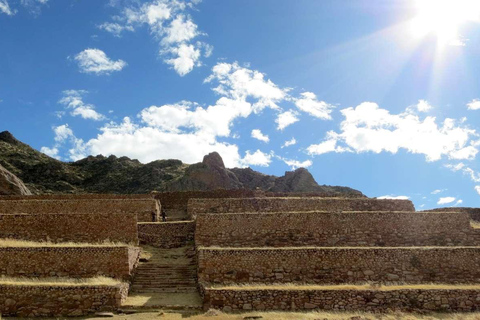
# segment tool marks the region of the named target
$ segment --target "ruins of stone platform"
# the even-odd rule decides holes
[[[0,314],[15,316],[67,316],[84,315],[103,310],[115,311],[123,307],[142,309],[155,308],[216,308],[225,312],[251,310],[338,310],[384,312],[389,310],[460,312],[480,310],[480,229],[472,228],[471,221],[476,210],[445,210],[416,212],[411,200],[372,199],[363,197],[335,198],[327,194],[284,194],[245,190],[216,190],[205,192],[170,192],[147,195],[77,195],[13,196],[0,198],[0,242],[6,238],[24,241],[17,245],[11,239],[8,245],[0,245]],[[195,305],[180,304],[177,297],[187,293]],[[109,281],[102,283],[88,280],[98,276],[109,277]],[[161,208],[167,213],[167,222],[161,222]],[[2,280],[1,276],[10,276],[14,281]],[[142,249],[143,260],[139,255],[139,242]],[[45,242],[33,244],[27,241]]]

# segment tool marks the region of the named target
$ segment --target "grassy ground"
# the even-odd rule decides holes
[[[101,247],[124,246],[130,246],[124,243],[111,242],[107,241],[98,243],[87,243],[67,242],[55,243],[46,241],[40,242],[30,241],[11,239],[0,239],[0,247]]]
[[[409,284],[397,283],[388,285],[380,284],[377,285],[369,283],[354,285],[356,284],[334,285],[319,285],[297,284],[291,283],[283,284],[281,283],[277,284],[245,283],[247,284],[231,285],[215,285],[208,287],[209,289],[220,290],[298,290],[376,290],[381,291],[404,290],[415,290],[419,289],[424,290],[480,290],[480,284],[451,284],[435,283],[427,284]]]
[[[196,320],[258,320],[330,320],[424,320],[480,320],[480,313],[448,314],[434,314],[426,315],[402,313],[379,314],[363,313],[346,313],[312,312],[303,313],[297,312],[262,312],[255,312],[236,314],[225,314],[218,311],[212,310],[205,313],[197,314],[190,312],[160,311],[132,314],[128,315],[124,314],[115,315],[109,319],[120,320],[179,320],[183,319]],[[77,319],[100,320],[106,318],[92,316],[88,317],[74,318]],[[51,320],[70,319],[72,318],[48,318]],[[22,318],[5,318],[4,319],[19,320]]]
[[[117,280],[111,278],[103,277],[87,278],[83,279],[65,278],[13,278],[1,276],[0,279],[0,285],[32,286],[114,286],[120,284],[121,282]]]

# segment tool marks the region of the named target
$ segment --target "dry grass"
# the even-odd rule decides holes
[[[471,227],[475,229],[480,229],[480,222],[472,220],[470,222]]]
[[[395,312],[383,314],[378,314],[358,312],[261,312],[253,312],[234,314],[227,314],[214,310],[210,310],[205,313],[197,314],[186,311],[152,311],[127,315],[123,314],[114,315],[111,319],[118,320],[156,320],[160,319],[167,320],[180,320],[184,319],[195,320],[233,320],[256,319],[253,317],[261,317],[260,320],[349,320],[353,319],[364,320],[436,320],[440,319],[445,320],[480,320],[480,313],[445,313],[441,314],[437,313],[428,314],[424,315],[412,313]],[[105,318],[91,316],[87,317],[76,318],[79,319],[100,320]],[[67,319],[58,317],[51,320]],[[13,318],[12,319],[19,320],[24,318]]]
[[[14,278],[1,276],[0,279],[0,285],[25,286],[88,286],[113,286],[117,285],[122,282],[111,278],[103,277],[87,278],[83,279],[65,278]]]
[[[318,285],[298,284],[288,283],[286,284],[243,284],[231,286],[225,285],[211,286],[206,288],[216,290],[357,290],[361,291],[372,290],[384,291],[403,290],[480,290],[480,284],[462,284],[458,285],[446,284],[436,284],[432,283],[428,284],[403,284],[401,283],[389,285],[384,285],[367,283],[356,285],[351,285],[347,284],[343,285]]]
[[[129,246],[128,244],[115,242],[111,242],[107,241],[98,243],[85,243],[67,242],[55,243],[46,241],[42,242],[29,241],[12,239],[0,239],[0,247],[118,247]]]
[[[469,249],[475,248],[480,249],[480,246],[420,246],[398,247],[332,247],[318,247],[314,246],[290,247],[236,247],[202,246],[198,246],[198,250],[223,250],[246,251],[259,250],[263,251],[298,250],[336,250],[334,251],[343,250],[363,250],[367,249],[376,250],[421,250],[439,249],[446,250]]]
[[[195,221],[193,220],[183,220],[181,221],[175,221],[157,222],[137,222],[138,225],[142,225],[161,224],[182,224],[191,223]]]

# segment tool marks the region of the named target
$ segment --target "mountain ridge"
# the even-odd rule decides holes
[[[257,189],[276,192],[317,192],[337,194],[354,194],[360,196],[364,196],[360,191],[347,187],[318,185],[308,170],[304,168],[300,168],[293,171],[287,171],[284,176],[266,175],[248,168],[239,168],[227,169],[220,155],[215,152],[206,155],[201,163],[185,164],[179,160],[158,160],[145,164],[127,157],[118,157],[113,155],[106,157],[102,155],[92,156],[73,162],[63,162],[46,155],[18,140],[8,131],[0,132],[0,165],[23,181],[30,191],[35,194],[62,193],[148,193],[152,191],[201,191],[219,189]]]

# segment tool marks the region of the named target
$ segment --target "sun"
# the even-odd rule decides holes
[[[480,0],[416,0],[415,4],[417,15],[413,20],[411,28],[414,36],[419,38],[432,34],[436,35],[439,44],[446,45],[455,44],[462,40],[459,31],[460,26],[470,21],[480,21]]]

